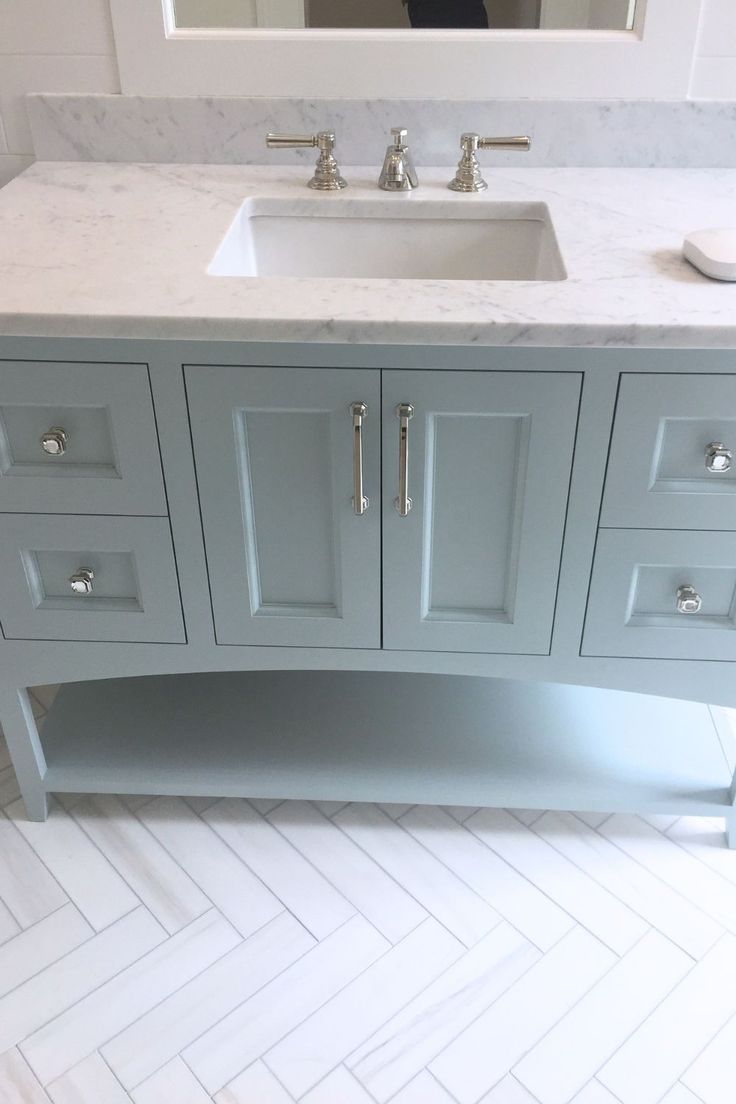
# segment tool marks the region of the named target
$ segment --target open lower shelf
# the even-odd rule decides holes
[[[730,809],[731,767],[707,705],[590,688],[470,677],[414,674],[297,671],[199,674],[119,679],[65,685],[60,690],[41,734],[48,765],[44,782],[48,791],[115,792],[451,804],[716,815]]]

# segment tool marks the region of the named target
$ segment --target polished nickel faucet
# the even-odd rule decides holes
[[[406,140],[408,131],[404,128],[395,127],[390,130],[393,137],[393,143],[388,146],[379,179],[379,188],[388,191],[408,191],[418,187],[418,179]]]
[[[313,177],[308,181],[308,187],[318,190],[338,190],[346,187],[347,183],[341,175],[339,167],[333,155],[336,140],[334,132],[323,131],[313,135],[288,135],[269,133],[266,137],[266,147],[271,148],[303,148],[316,147],[320,150]]]
[[[461,145],[462,155],[457,168],[456,174],[448,186],[451,190],[468,193],[484,191],[488,186],[482,175],[475,151],[488,149],[519,151],[529,151],[531,147],[531,138],[527,136],[501,137],[481,137],[475,133],[464,133],[461,137]]]

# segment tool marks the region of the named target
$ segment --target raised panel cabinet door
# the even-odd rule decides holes
[[[383,390],[384,578],[384,648],[546,654],[550,645],[580,393],[580,376],[573,373],[419,372],[384,372]],[[408,434],[407,485],[402,482],[402,434]],[[397,507],[404,491],[412,503],[404,517]],[[402,403],[414,408],[408,421]]]
[[[379,648],[380,640],[380,372],[371,370],[293,369],[275,367],[187,366],[185,370],[217,643],[227,645],[276,645]],[[355,510],[356,462],[362,460],[364,506]],[[366,404],[361,426],[352,406]]]

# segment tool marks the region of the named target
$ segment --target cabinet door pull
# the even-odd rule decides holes
[[[412,500],[408,494],[409,429],[409,422],[415,412],[412,405],[408,403],[400,403],[395,407],[395,412],[400,424],[399,435],[399,495],[394,501],[394,505],[401,517],[406,517],[412,508]]]
[[[363,421],[367,415],[368,408],[365,402],[353,402],[350,407],[350,413],[352,417],[353,431],[353,470],[354,484],[353,507],[355,515],[362,516],[369,507],[369,498],[363,494],[363,441],[362,437]]]

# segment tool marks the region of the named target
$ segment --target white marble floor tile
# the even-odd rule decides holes
[[[211,1098],[204,1090],[179,1057],[175,1058],[137,1088],[131,1095],[135,1104],[211,1104]]]
[[[95,932],[71,903],[68,903],[36,924],[20,933],[0,947],[0,998],[38,974],[92,937]]]
[[[257,1061],[213,1097],[215,1104],[293,1104],[293,1098],[279,1083],[271,1072],[261,1061]]]
[[[539,1104],[536,1100],[518,1081],[513,1075],[509,1074],[500,1081],[488,1094],[484,1095],[479,1104]]]
[[[374,1100],[344,1066],[339,1066],[314,1088],[301,1098],[300,1104],[374,1104]],[[431,1100],[426,1100],[423,1104],[431,1104]]]
[[[129,1104],[130,1098],[98,1053],[94,1053],[47,1086],[47,1091],[54,1104]]]
[[[668,838],[678,844],[694,857],[722,877],[736,885],[736,863],[733,851],[727,847],[723,819],[684,817],[678,818],[667,832]]]
[[[624,1104],[658,1104],[665,1093],[685,1072],[707,1044],[736,1012],[736,938],[727,934],[692,970],[631,1036],[596,1076]]]
[[[268,819],[311,864],[375,927],[393,943],[397,942],[427,918],[426,910],[342,831],[330,820],[306,802],[285,802],[268,815]]]
[[[512,817],[504,811],[486,809],[473,815],[466,826],[487,845],[562,907],[584,927],[618,954],[624,954],[647,932],[648,925],[625,905],[543,840],[532,828],[520,832]]]
[[[620,1104],[616,1099],[596,1078],[587,1084],[574,1098],[571,1104]],[[676,1104],[673,1100],[672,1104]]]
[[[18,801],[20,797],[20,791],[14,771],[12,767],[7,767],[0,770],[0,808],[4,809],[10,804]]]
[[[7,769],[11,764],[10,754],[4,737],[0,729],[0,771]]]
[[[513,1067],[616,963],[616,956],[598,940],[577,926],[567,935],[435,1059],[429,1066],[431,1072],[461,1104],[474,1104],[503,1078]]]
[[[477,811],[477,807],[471,806],[442,806],[441,808],[449,815],[460,823],[464,823],[473,813]]]
[[[389,949],[391,945],[361,917],[355,917],[331,934],[209,1030],[183,1052],[184,1059],[211,1094],[223,1087],[294,1028],[316,1012]]]
[[[420,806],[401,818],[400,825],[442,862],[527,938],[544,952],[575,926],[572,917],[466,829],[458,825],[446,812],[436,807]]]
[[[298,918],[316,938],[321,939],[333,932],[355,913],[354,907],[325,879],[315,869],[278,831],[246,802],[236,799],[224,799],[202,813],[204,819],[214,830],[268,887],[275,896]]]
[[[4,1054],[0,1054],[0,1101],[4,1104],[49,1104],[49,1098],[16,1048],[11,1050]]]
[[[543,1104],[566,1104],[593,1078],[595,1074],[687,974],[694,965],[691,957],[657,932],[650,932],[609,971],[526,1055],[513,1069],[514,1076]]]
[[[376,806],[354,804],[349,806],[334,817],[334,821],[350,838],[379,864],[451,932],[468,947],[472,946],[500,922],[500,915],[415,840],[409,834]]]
[[[694,1095],[684,1084],[677,1082],[662,1099],[660,1104],[705,1104],[702,1100]]]
[[[345,808],[348,802],[331,801],[316,801],[311,803],[325,816],[332,817],[337,812],[342,809]]]
[[[129,1091],[186,1048],[309,950],[315,941],[291,915],[283,913],[268,925],[224,955],[212,965],[142,1016],[102,1047],[102,1055],[121,1082]]]
[[[540,952],[508,924],[503,923],[457,961],[347,1058],[346,1064],[376,1100],[383,1104],[421,1072],[440,1051],[467,1027],[540,958]]]
[[[39,1029],[22,1042],[20,1049],[41,1082],[45,1084],[58,1077],[120,1032],[127,1024],[141,1016],[229,951],[239,939],[229,924],[213,910],[196,920],[84,998],[73,1007]]]
[[[245,939],[283,911],[283,905],[202,819],[181,798],[161,797],[148,804],[138,812],[139,819],[173,857],[182,869],[197,883],[212,902]]]
[[[454,1100],[428,1072],[424,1071],[415,1078],[400,1092],[393,1099],[391,1104],[454,1104]],[[340,1104],[336,1100],[335,1104]]]
[[[535,831],[552,846],[646,921],[696,959],[702,957],[723,934],[724,928],[703,911],[598,833],[585,826],[575,815],[554,812],[545,814],[535,825]]]
[[[681,1077],[682,1083],[706,1104],[732,1104],[736,1095],[736,1016],[734,1016],[705,1048]]]
[[[95,930],[100,931],[139,905],[139,899],[73,819],[57,804],[52,801],[48,820],[44,824],[26,820],[24,804],[20,801],[9,806],[7,812],[19,830],[48,869]]]
[[[26,928],[44,918],[67,901],[67,896],[14,825],[4,814],[0,813],[0,898],[22,928]]]
[[[211,908],[211,901],[142,824],[114,794],[86,798],[73,808],[72,815],[75,820],[123,878],[140,900],[156,917],[169,934],[175,933]]]
[[[574,815],[589,827],[596,830],[611,814],[599,812],[574,811]]]
[[[24,1040],[34,1032],[43,1028],[66,1010],[74,1007],[100,986],[165,940],[165,932],[149,913],[140,908],[115,923],[11,991],[0,1000],[0,1052]]]
[[[6,906],[0,900],[0,945],[4,944],[18,935],[20,931],[20,927]]]
[[[601,828],[601,833],[652,873],[690,900],[728,930],[736,935],[736,886],[713,871],[678,844],[635,816],[614,815]]]
[[[355,979],[264,1055],[264,1061],[292,1095],[300,1097],[350,1054],[369,1036],[428,986],[436,976],[458,959],[462,953],[462,945],[431,917]]]

